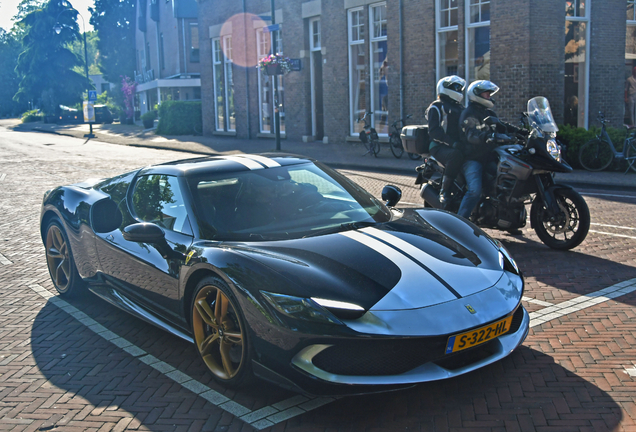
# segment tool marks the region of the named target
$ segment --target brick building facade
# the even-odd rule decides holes
[[[201,100],[200,83],[200,65],[198,12],[196,0],[139,0],[137,11],[136,42],[136,66],[135,76],[137,97],[136,104],[140,114],[152,109],[157,104],[165,100]]]
[[[373,111],[372,122],[381,135],[387,135],[390,123],[407,114],[414,115],[410,123],[425,123],[424,110],[435,97],[435,86],[438,78],[456,73],[468,80],[490,79],[502,89],[495,97],[497,114],[509,121],[516,122],[528,99],[539,94],[548,98],[557,122],[586,127],[593,124],[599,109],[615,124],[621,124],[625,112],[624,89],[625,78],[636,60],[636,48],[629,58],[629,28],[636,30],[636,17],[628,17],[635,1],[627,0],[389,0],[275,0],[275,27],[271,26],[271,0],[243,0],[235,2],[216,0],[199,0],[201,93],[205,135],[270,138],[274,136],[273,78],[266,76],[256,68],[257,60],[270,52],[272,35],[277,37],[279,49],[285,56],[301,60],[302,68],[278,78],[282,137],[340,143],[356,137],[363,124],[356,122],[367,111]]]

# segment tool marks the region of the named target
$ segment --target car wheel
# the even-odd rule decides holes
[[[251,351],[245,323],[242,313],[236,300],[225,282],[217,277],[205,277],[196,287],[191,309],[192,319],[192,329],[197,350],[203,361],[216,380],[226,386],[235,387],[246,383],[251,377]]]
[[[73,296],[83,285],[81,278],[78,274],[69,242],[65,231],[58,219],[53,219],[47,227],[45,241],[47,265],[50,276],[56,289],[60,295],[67,296]]]

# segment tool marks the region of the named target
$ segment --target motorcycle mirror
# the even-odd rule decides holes
[[[390,207],[394,207],[400,201],[402,194],[401,189],[396,186],[392,185],[386,185],[382,191],[382,199],[385,203],[386,206]]]

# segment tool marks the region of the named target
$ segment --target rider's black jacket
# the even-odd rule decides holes
[[[495,112],[476,102],[470,102],[468,106],[462,113],[460,117],[460,138],[462,145],[462,151],[466,159],[475,160],[485,162],[489,153],[497,144],[493,142],[492,138],[494,132],[491,126],[485,124],[484,120],[488,117],[497,117]],[[505,122],[499,121],[505,128],[507,133],[518,133],[523,130]]]
[[[436,143],[440,143],[451,146],[460,140],[460,133],[459,124],[460,116],[463,110],[463,106],[449,97],[442,94],[439,99],[430,104],[426,112],[427,114],[429,138]],[[444,112],[446,115],[446,124],[443,124],[444,116]],[[437,109],[433,108],[434,105]]]

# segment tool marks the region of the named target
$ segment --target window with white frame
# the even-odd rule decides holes
[[[437,80],[450,75],[456,75],[458,70],[458,0],[437,0],[437,5],[436,9],[438,13],[436,17],[437,35]]]
[[[280,133],[285,134],[284,86],[284,80],[282,75],[272,76],[265,75],[259,68],[258,74],[259,76],[258,84],[259,90],[259,107],[260,133],[275,133],[274,111],[274,92],[273,87],[274,79],[278,79],[278,105],[280,116]],[[283,54],[282,33],[282,29],[271,33],[258,28],[257,33],[257,54],[258,60],[272,53],[271,35],[273,34],[276,39],[276,45],[277,53]]]
[[[470,0],[465,2],[466,8],[466,68],[466,79],[469,83],[475,80],[490,80],[490,0]]]
[[[212,40],[213,77],[214,81],[214,96],[216,116],[215,121],[215,129],[218,131],[235,131],[234,89],[233,80],[233,70],[231,42],[231,36],[226,36],[222,38],[216,38]]]
[[[588,104],[589,49],[587,49],[589,40],[589,2],[584,0],[565,0],[566,21],[565,26],[565,41],[564,114],[564,122],[570,125],[587,128],[588,122],[587,116]]]
[[[190,23],[190,62],[199,62],[199,40],[198,23]]]
[[[636,125],[636,77],[633,77],[633,72],[636,67],[636,0],[627,0],[626,44],[625,51],[625,69],[624,73],[625,83],[625,108],[624,123],[632,126]]]
[[[351,134],[359,133],[363,128],[364,125],[357,121],[362,118],[366,111],[366,96],[365,92],[366,84],[366,71],[367,65],[365,43],[365,19],[364,8],[355,8],[348,11],[349,78],[350,84],[350,130]]]
[[[320,19],[316,18],[310,21],[310,47],[311,51],[317,51],[321,49],[321,34]]]
[[[388,99],[388,79],[389,63],[387,45],[387,29],[386,2],[369,6],[370,24],[372,31],[370,39],[370,69],[372,73],[371,104],[371,109],[373,113],[372,120],[372,124],[378,133],[382,135],[388,135],[388,116],[389,112]]]

